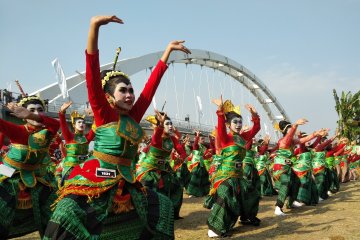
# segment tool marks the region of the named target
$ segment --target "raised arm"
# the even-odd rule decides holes
[[[86,81],[88,92],[88,96],[89,102],[94,113],[94,119],[96,126],[99,126],[115,120],[116,120],[116,115],[113,110],[108,103],[105,94],[102,90],[102,86],[100,76],[100,65],[99,61],[98,40],[99,30],[101,26],[113,22],[123,24],[122,20],[114,16],[96,16],[91,19],[90,24],[86,53]]]
[[[166,64],[171,52],[174,51],[181,51],[187,53],[192,53],[183,45],[184,41],[173,41],[169,43],[162,56],[155,68],[152,72],[147,82],[138,99],[131,110],[130,114],[135,121],[140,122],[144,115],[147,109],[151,103],[153,96],[154,96],[162,77],[165,72],[167,68]]]
[[[70,131],[66,121],[66,116],[65,118],[66,111],[70,106],[73,103],[70,101],[65,103],[61,106],[59,113],[59,116],[60,124],[62,135],[64,138],[66,143],[70,143],[73,139],[74,138],[74,134]]]
[[[260,119],[255,108],[251,105],[250,104],[246,104],[245,106],[247,110],[251,113],[252,117],[253,125],[251,129],[249,131],[243,132],[240,134],[242,138],[246,141],[250,141],[259,131],[261,127],[260,123]]]
[[[295,124],[292,125],[286,134],[283,138],[279,140],[279,144],[278,144],[280,149],[289,149],[293,143],[293,139],[298,126],[298,125],[302,125],[306,123],[308,121],[305,119],[298,119]]]

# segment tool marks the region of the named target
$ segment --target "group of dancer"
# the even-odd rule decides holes
[[[258,226],[261,221],[257,216],[261,197],[278,195],[274,212],[278,217],[286,214],[282,211],[286,198],[290,208],[316,204],[339,191],[339,183],[358,178],[360,150],[346,139],[337,135],[328,138],[329,129],[321,129],[311,134],[297,131],[298,126],[305,124],[308,120],[300,119],[293,124],[280,120],[278,129],[284,135],[275,146],[269,147],[270,137],[266,136],[255,142],[255,136],[260,130],[260,118],[255,108],[247,103],[246,108],[252,116],[253,127],[244,127],[240,109],[229,100],[214,99],[217,109],[218,124],[209,137],[208,143],[200,131],[195,131],[195,137],[192,142],[189,135],[182,136],[174,127],[170,117],[166,113],[155,110],[155,115],[146,118],[153,126],[154,131],[146,146],[138,147],[144,143],[145,133],[139,124],[150,104],[167,66],[168,58],[173,51],[191,52],[183,45],[184,41],[173,41],[169,43],[136,101],[131,81],[125,73],[116,70],[116,60],[112,70],[100,71],[98,37],[100,27],[109,23],[124,23],[117,16],[96,16],[91,19],[86,52],[86,85],[94,122],[89,132],[85,134],[85,116],[75,112],[70,113],[73,130],[68,127],[65,114],[72,102],[67,102],[60,108],[59,120],[44,115],[45,104],[38,96],[25,96],[17,103],[9,103],[7,107],[13,116],[26,121],[23,126],[0,119],[0,145],[4,136],[11,142],[0,156],[0,239],[20,236],[37,230],[43,239],[174,239],[174,220],[183,219],[180,215],[184,192],[190,197],[204,197],[204,207],[210,210],[208,221],[208,238],[227,236],[236,223]],[[89,152],[89,144],[94,140],[94,149]],[[63,141],[58,133],[60,127]]]

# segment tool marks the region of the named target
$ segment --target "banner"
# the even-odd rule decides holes
[[[66,80],[63,70],[57,58],[56,59],[52,61],[52,64],[56,73],[56,77],[58,81],[59,88],[60,88],[63,99],[65,99],[69,97]]]

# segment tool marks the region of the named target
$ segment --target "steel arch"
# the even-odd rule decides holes
[[[215,69],[229,75],[249,90],[262,106],[269,118],[273,123],[277,120],[284,119],[290,120],[284,109],[276,98],[271,92],[269,88],[254,74],[242,65],[231,59],[219,54],[209,51],[197,49],[191,49],[192,54],[185,54],[181,52],[173,52],[169,58],[168,62],[172,63],[195,64]],[[138,57],[118,61],[117,67],[121,66],[121,70],[130,76],[148,68],[153,68],[162,56],[163,52],[159,51]],[[74,102],[84,103],[88,101],[87,100],[84,72],[66,78],[70,97]],[[58,99],[61,95],[60,90],[56,83],[52,84],[31,94],[38,94],[44,99],[50,99],[50,102]],[[112,68],[113,63],[109,63],[101,66],[100,69],[103,70]],[[272,103],[279,112],[280,116],[275,115],[269,105]],[[116,69],[120,71],[119,67]]]

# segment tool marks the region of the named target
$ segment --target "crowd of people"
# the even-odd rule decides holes
[[[277,129],[284,135],[277,143],[270,146],[270,137],[266,136],[261,139],[255,137],[259,131],[261,119],[255,108],[249,104],[245,106],[252,118],[253,126],[243,126],[243,118],[238,107],[233,104],[231,100],[213,99],[213,103],[217,106],[217,124],[213,132],[207,136],[195,129],[195,138],[179,133],[166,113],[155,110],[155,115],[146,117],[154,129],[151,137],[146,138],[144,131],[139,124],[149,106],[163,75],[167,69],[167,61],[172,51],[181,51],[187,54],[191,53],[182,40],[169,42],[136,102],[131,81],[125,73],[116,70],[116,60],[113,69],[100,71],[98,37],[100,27],[109,23],[123,24],[122,20],[115,16],[96,16],[91,19],[86,52],[86,81],[89,103],[94,121],[91,130],[85,134],[85,116],[75,111],[70,113],[72,129],[66,123],[66,112],[72,103],[67,101],[59,110],[59,120],[44,115],[46,104],[37,96],[24,95],[17,103],[9,102],[7,106],[14,116],[25,121],[25,125],[19,125],[0,119],[0,239],[20,236],[37,230],[43,239],[174,239],[174,221],[182,218],[180,212],[184,196],[193,197],[204,197],[204,207],[210,210],[207,221],[209,238],[227,236],[237,222],[246,225],[260,226],[261,221],[257,216],[261,197],[278,195],[274,208],[274,217],[284,216],[283,208],[286,202],[289,208],[297,208],[307,205],[315,205],[325,200],[340,190],[340,183],[358,179],[360,166],[360,147],[337,133],[333,136],[329,136],[330,129],[320,129],[310,134],[299,131],[298,127],[307,123],[307,119],[300,119],[293,123],[284,120],[279,122]],[[95,148],[89,152],[89,144],[93,140]]]

